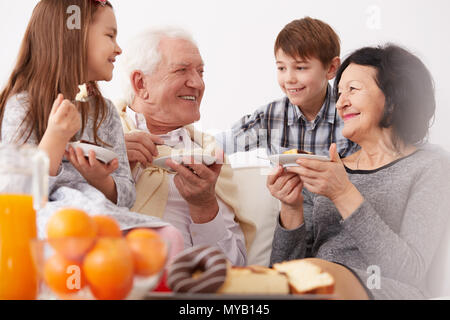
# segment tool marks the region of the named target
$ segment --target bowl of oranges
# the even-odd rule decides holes
[[[45,300],[61,299],[66,300],[80,300],[91,299],[106,300],[141,299],[158,285],[164,272],[168,256],[170,244],[157,233],[150,229],[134,229],[123,235],[118,224],[113,218],[101,215],[91,216],[85,212],[77,209],[64,209],[55,213],[49,220],[47,226],[47,240],[32,240],[32,250],[40,283],[38,299]]]

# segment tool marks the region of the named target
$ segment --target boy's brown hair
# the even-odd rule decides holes
[[[284,53],[292,57],[306,58],[316,58],[320,60],[325,67],[329,65],[334,57],[340,57],[340,41],[339,37],[333,29],[327,24],[320,20],[309,17],[306,17],[301,19],[295,20],[286,25],[281,31],[278,36],[275,43],[275,56],[280,48],[284,51]]]

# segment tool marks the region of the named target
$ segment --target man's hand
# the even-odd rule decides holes
[[[137,163],[141,163],[145,167],[152,163],[154,158],[158,156],[157,145],[165,142],[159,137],[146,132],[139,132],[125,133],[125,140],[128,158],[130,166],[133,170]]]
[[[170,168],[177,172],[177,174],[174,179],[174,182],[178,190],[184,199],[188,202],[192,219],[196,223],[205,223],[214,219],[218,212],[219,208],[216,196],[215,188],[222,166],[222,164],[217,163],[209,167],[208,167],[203,164],[195,164],[193,158],[185,158],[183,160],[184,164],[179,164],[169,159],[165,162]]]

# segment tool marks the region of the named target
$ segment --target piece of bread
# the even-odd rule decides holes
[[[230,267],[227,272],[227,276],[225,282],[217,292],[221,294],[289,294],[290,292],[287,276],[273,269],[260,266],[248,266],[246,267]]]
[[[279,263],[273,265],[273,268],[278,271],[287,275],[288,280],[291,291],[294,294],[332,294],[334,291],[335,280],[331,275],[318,266],[308,261],[302,260],[293,260]]]

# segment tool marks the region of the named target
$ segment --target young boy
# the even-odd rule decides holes
[[[217,136],[217,140],[221,142],[226,153],[231,153],[251,150],[257,148],[267,148],[267,154],[279,154],[290,149],[297,149],[311,152],[318,155],[329,155],[329,148],[332,143],[336,143],[340,156],[344,157],[354,152],[357,146],[342,136],[343,121],[338,116],[335,106],[335,101],[329,81],[334,78],[336,72],[340,65],[340,41],[338,36],[329,25],[319,20],[307,17],[290,22],[279,34],[275,43],[275,53],[279,85],[286,95],[283,99],[272,102],[258,109],[251,115],[245,116],[233,126],[231,130]]]

